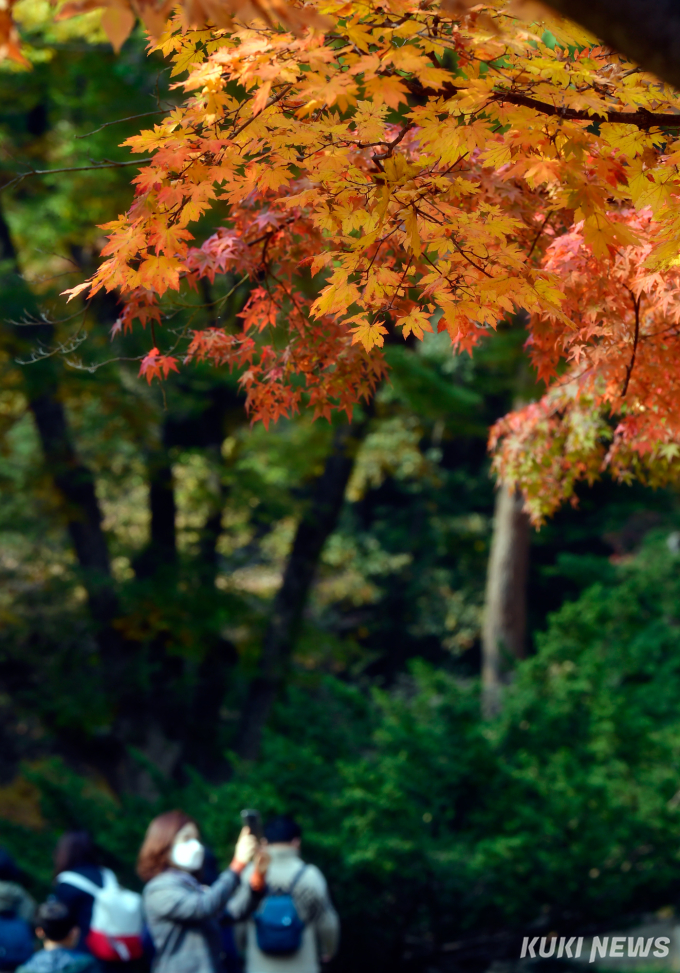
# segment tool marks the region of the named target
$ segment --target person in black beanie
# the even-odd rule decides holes
[[[267,877],[267,892],[262,902],[250,920],[239,927],[240,941],[245,948],[245,973],[319,973],[321,964],[329,961],[336,953],[339,940],[339,917],[331,901],[326,880],[318,868],[303,861],[300,855],[302,832],[296,821],[288,815],[281,815],[268,822],[263,831],[270,862]],[[243,882],[248,882],[250,866],[244,871]],[[238,892],[233,907],[238,906]]]

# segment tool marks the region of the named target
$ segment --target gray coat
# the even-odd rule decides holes
[[[148,882],[143,893],[143,903],[146,922],[156,950],[153,967],[154,973],[220,973],[221,936],[217,919],[223,917],[239,919],[254,909],[261,898],[248,888],[243,890],[237,915],[231,915],[226,905],[240,884],[240,876],[230,869],[223,872],[211,887],[202,886],[191,874],[170,868]]]

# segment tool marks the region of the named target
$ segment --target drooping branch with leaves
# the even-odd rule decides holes
[[[576,481],[609,467],[617,476],[643,475],[659,481],[673,474],[676,442],[680,436],[674,405],[678,379],[674,366],[680,100],[676,92],[564,19],[518,20],[530,5],[498,1],[477,5],[390,0],[362,3],[316,2],[282,8],[179,9],[155,46],[172,61],[185,99],[170,115],[126,144],[149,159],[135,179],[136,196],[128,212],[106,227],[110,238],[95,277],[70,290],[70,296],[117,290],[125,303],[117,331],[152,323],[151,346],[140,371],[149,379],[162,377],[180,365],[180,356],[163,339],[164,295],[225,274],[251,283],[240,330],[214,325],[190,332],[182,357],[240,369],[251,416],[266,423],[308,404],[321,417],[369,398],[387,371],[381,351],[386,335],[420,338],[433,327],[450,333],[453,351],[472,350],[502,318],[521,309],[530,315],[529,351],[547,390],[543,400],[498,424],[492,436],[500,475],[520,483],[537,522],[572,494]],[[203,240],[196,225],[209,212],[223,224]],[[150,31],[161,31],[139,7]]]

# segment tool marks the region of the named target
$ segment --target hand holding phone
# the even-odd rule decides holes
[[[262,822],[260,812],[254,809],[245,809],[240,812],[243,826],[249,828],[251,834],[260,839],[262,836]]]

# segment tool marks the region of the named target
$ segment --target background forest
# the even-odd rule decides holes
[[[160,57],[147,58],[141,33],[114,56],[91,15],[54,26],[41,0],[19,0],[17,14],[30,41],[31,73],[0,63],[1,266],[0,432],[0,840],[15,854],[38,895],[49,886],[53,839],[65,826],[89,826],[108,859],[132,886],[135,853],[151,814],[176,803],[197,816],[216,851],[227,853],[243,806],[296,814],[304,826],[306,853],[327,873],[343,922],[343,947],[333,968],[354,971],[486,969],[494,958],[513,957],[522,934],[589,929],[673,905],[680,889],[680,660],[678,638],[680,515],[677,493],[606,482],[580,490],[579,504],[531,534],[527,583],[513,595],[527,604],[527,660],[505,660],[515,671],[500,714],[480,717],[482,621],[495,499],[486,444],[489,425],[533,390],[521,319],[505,322],[474,358],[454,357],[446,334],[386,347],[392,378],[351,424],[298,417],[268,427],[249,425],[237,375],[197,365],[150,387],[136,375],[154,336],[140,331],[125,338],[123,357],[109,346],[118,311],[114,298],[99,298],[72,317],[59,293],[92,273],[102,241],[98,226],[126,209],[130,199],[128,155],[118,144],[175,97],[168,69]],[[180,337],[194,322],[233,321],[249,295],[243,281],[227,279],[177,302],[170,328]]]

